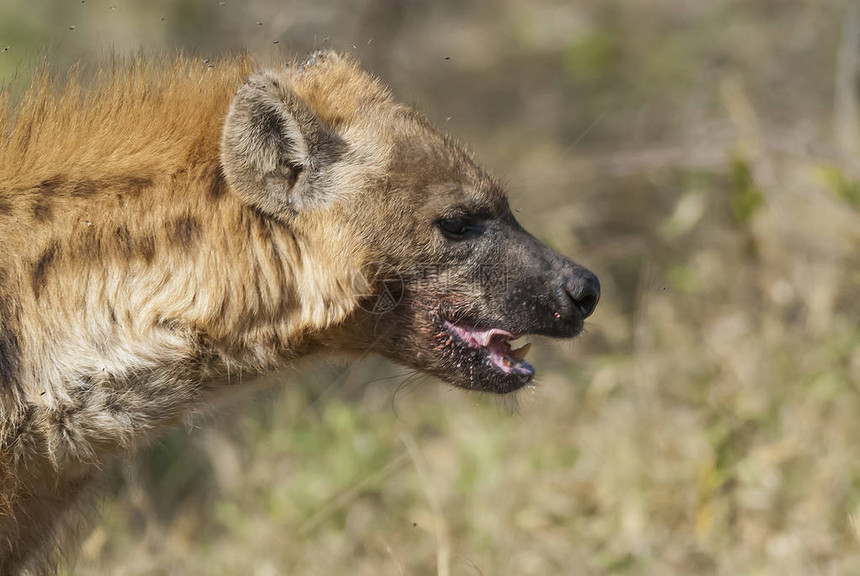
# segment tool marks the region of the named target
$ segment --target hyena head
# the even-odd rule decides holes
[[[253,75],[238,91],[226,121],[222,146],[222,164],[230,187],[260,212],[283,223],[292,233],[307,236],[309,243],[330,241],[334,234],[343,245],[334,248],[357,256],[350,281],[365,298],[357,301],[352,313],[320,337],[322,345],[357,351],[370,350],[464,388],[499,393],[512,392],[533,381],[534,368],[524,359],[528,346],[512,350],[511,342],[528,334],[567,338],[579,335],[598,302],[600,287],[595,274],[542,244],[520,226],[513,215],[502,187],[480,167],[471,154],[411,109],[395,102],[385,88],[346,57],[328,53],[316,55],[303,66]]]

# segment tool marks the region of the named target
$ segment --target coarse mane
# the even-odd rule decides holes
[[[59,166],[68,175],[85,174],[90,178],[125,167],[169,169],[185,162],[202,142],[218,141],[224,115],[237,86],[254,71],[255,62],[245,54],[208,61],[185,56],[112,58],[110,63],[91,71],[79,66],[62,75],[53,74],[45,67],[38,71],[19,104],[12,109],[8,90],[0,91],[0,182],[12,187],[27,185],[55,174]],[[92,77],[92,81],[83,81],[83,77]]]

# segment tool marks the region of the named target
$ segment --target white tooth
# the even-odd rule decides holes
[[[531,347],[531,343],[526,343],[521,347],[517,349],[509,351],[509,355],[513,358],[518,362],[522,362],[525,358],[527,354]]]

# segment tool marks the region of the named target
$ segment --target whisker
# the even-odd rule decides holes
[[[429,377],[428,375],[424,374],[417,370],[413,370],[399,384],[392,395],[391,402],[391,409],[397,419],[402,422],[403,420],[401,419],[397,410],[397,401],[398,397],[402,397],[402,394],[408,394],[410,388],[414,389],[415,388]]]

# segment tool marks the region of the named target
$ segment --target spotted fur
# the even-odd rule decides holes
[[[341,248],[355,242],[332,228],[323,237],[262,215],[258,207],[240,198],[241,180],[228,185],[220,156],[225,118],[235,96],[257,67],[247,57],[220,60],[215,67],[202,69],[183,59],[153,62],[138,60],[100,72],[94,86],[83,89],[74,76],[61,84],[46,76],[37,79],[14,113],[0,111],[0,573],[51,570],[55,540],[64,513],[82,493],[100,462],[156,435],[240,373],[248,376],[276,370],[314,347],[311,336],[342,320],[356,306],[349,276],[360,263],[360,252]],[[333,54],[326,59],[346,85],[340,98],[350,98],[350,91],[385,90],[350,61]],[[324,100],[332,95],[313,96],[329,82],[319,72],[296,74],[294,66],[279,66],[285,83],[311,100]],[[340,166],[341,187],[361,185],[385,164],[373,151],[362,153],[363,167]]]

